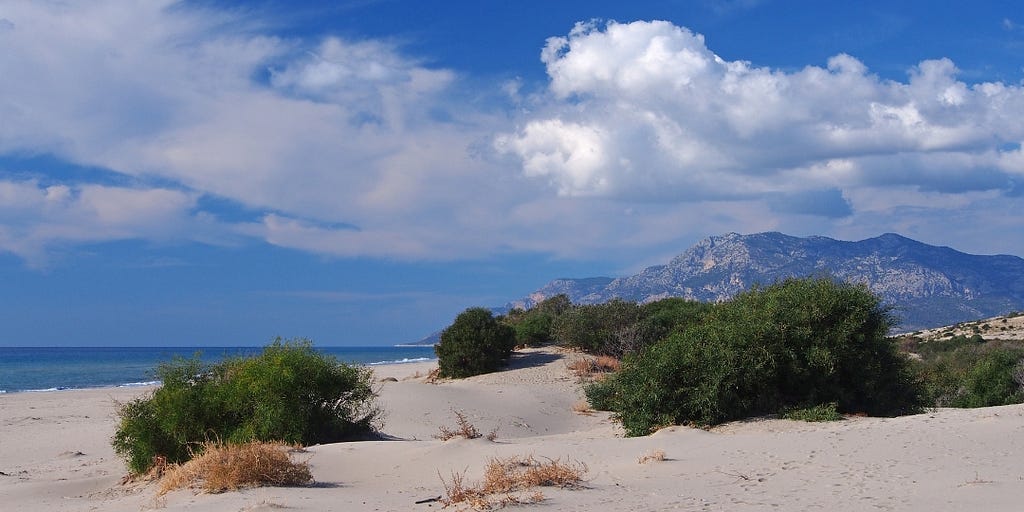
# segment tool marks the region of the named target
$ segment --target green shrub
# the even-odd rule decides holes
[[[516,343],[520,345],[533,346],[539,346],[548,343],[551,339],[551,330],[553,319],[551,315],[541,312],[532,310],[526,313],[520,321],[514,325],[515,337]]]
[[[619,386],[615,381],[615,377],[611,376],[602,380],[596,381],[585,386],[584,390],[587,401],[591,407],[597,410],[611,411],[620,409],[618,403],[618,394]]]
[[[1021,403],[1024,396],[1020,384],[1014,380],[1014,371],[1018,366],[1023,358],[1020,350],[1001,349],[991,351],[982,355],[972,367],[967,371],[963,381],[962,392],[950,403],[954,407],[984,407],[1006,405]]]
[[[442,332],[439,343],[434,347],[438,359],[441,377],[461,378],[495,371],[499,369],[510,356],[515,344],[515,333],[512,327],[497,321],[489,310],[482,308],[469,308],[459,315],[452,324]]]
[[[844,416],[838,411],[836,402],[804,408],[790,409],[783,414],[784,418],[793,420],[811,422],[818,422],[839,421],[844,419]]]
[[[514,329],[516,344],[524,346],[540,346],[552,342],[552,328],[554,320],[572,307],[570,300],[565,294],[560,294],[541,301],[527,311],[520,308],[514,308],[499,318],[500,322],[510,326]]]
[[[641,312],[642,322],[661,328],[665,335],[674,330],[680,330],[701,323],[709,311],[713,308],[712,304],[681,298],[673,297],[651,302],[641,306]]]
[[[576,306],[566,311],[555,320],[552,326],[552,335],[560,344],[594,354],[620,357],[624,354],[623,345],[631,345],[630,338],[634,334],[629,332],[640,319],[640,308],[636,303],[618,299],[614,299],[608,303]]]
[[[280,441],[305,445],[340,441],[368,433],[376,427],[379,410],[374,404],[371,372],[366,368],[341,364],[333,357],[315,351],[308,340],[283,341],[278,339],[256,356],[248,358],[231,358],[212,365],[203,364],[198,358],[177,360],[160,365],[156,374],[163,384],[149,395],[123,404],[119,411],[119,426],[112,440],[115,451],[124,458],[131,472],[138,474],[148,471],[158,456],[170,463],[184,462],[207,441],[242,443],[253,441]]]
[[[549,315],[552,317],[560,316],[571,308],[572,304],[569,298],[566,294],[559,294],[548,298],[535,305],[531,310]]]
[[[892,320],[877,298],[863,287],[837,283],[827,279],[788,280],[766,288],[755,288],[701,314],[699,323],[682,327],[668,337],[624,359],[621,372],[603,385],[614,388],[589,391],[615,412],[629,435],[644,435],[661,426],[684,423],[707,425],[756,415],[778,413],[812,404],[837,403],[837,411],[887,415],[916,411],[922,403],[922,389],[911,372],[907,360],[885,336]]]
[[[981,407],[1012,404],[1024,402],[1020,370],[1024,356],[1024,347],[1020,342],[1006,341],[993,341],[979,343],[970,338],[958,337],[962,339],[923,343],[921,352],[922,360],[914,364],[925,383],[930,404],[940,407]]]

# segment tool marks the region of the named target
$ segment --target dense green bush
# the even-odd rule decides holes
[[[535,346],[539,346],[547,343],[551,341],[551,330],[553,319],[551,315],[541,312],[531,310],[518,322],[513,326],[515,334],[515,340],[518,345]]]
[[[567,295],[560,294],[541,301],[528,310],[514,308],[499,318],[500,322],[510,326],[514,329],[516,344],[522,346],[540,346],[552,342],[552,328],[554,320],[572,307],[571,303]]]
[[[967,372],[964,379],[962,393],[953,400],[951,405],[955,407],[983,407],[1005,405],[1020,403],[1024,397],[1021,387],[1021,383],[1015,379],[1015,371],[1019,368],[1024,355],[1021,350],[1002,349],[990,351],[982,355],[978,360]]]
[[[495,371],[499,369],[510,356],[515,346],[515,332],[513,328],[496,320],[490,311],[484,308],[469,308],[459,315],[452,324],[442,332],[439,343],[435,346],[441,377],[461,378]]]
[[[308,444],[340,441],[368,433],[378,426],[379,409],[375,406],[371,372],[366,368],[341,364],[333,357],[315,351],[308,340],[283,341],[278,339],[256,356],[247,358],[235,357],[209,366],[197,358],[176,360],[159,366],[156,374],[163,384],[149,395],[121,405],[119,426],[112,440],[115,451],[125,459],[130,470],[137,474],[146,472],[159,456],[171,463],[183,462],[207,440],[240,443],[256,440]]]
[[[545,314],[554,317],[560,316],[571,308],[572,304],[569,298],[566,294],[559,294],[543,300],[535,305],[531,310]]]
[[[630,435],[645,435],[660,426],[685,423],[707,425],[740,418],[832,403],[842,412],[859,412],[887,416],[917,410],[922,404],[922,389],[910,370],[908,361],[885,336],[893,320],[875,297],[864,287],[838,283],[828,279],[789,280],[764,288],[755,288],[694,316],[695,322],[681,326],[666,338],[624,359],[622,369],[617,376],[586,390],[593,406],[613,410]]]
[[[621,347],[625,344],[629,344],[629,338],[633,335],[631,331],[640,318],[640,308],[636,303],[617,299],[605,303],[575,306],[566,311],[555,320],[552,326],[552,335],[560,344],[595,354],[619,357],[624,353]]]
[[[702,322],[706,314],[713,308],[712,304],[680,298],[668,298],[645,304],[640,307],[640,319],[631,329],[626,331],[634,335],[630,337],[620,336],[619,346],[621,355],[642,350],[674,332],[680,332],[689,327],[697,325]]]
[[[1024,344],[1017,342],[986,341],[975,337],[957,336],[951,339],[920,343],[916,352],[922,359],[914,364],[925,383],[930,403],[940,407],[981,407],[1024,403]]]
[[[607,355],[620,358],[627,354],[640,351],[676,331],[700,322],[704,315],[711,309],[713,305],[680,298],[668,298],[642,305],[617,299],[601,304],[573,306],[554,320],[551,330],[553,339],[562,345],[599,355]]]
[[[837,409],[837,404],[833,402],[828,404],[823,404],[811,407],[792,409],[784,412],[783,417],[787,419],[810,422],[818,422],[839,421],[845,418]]]

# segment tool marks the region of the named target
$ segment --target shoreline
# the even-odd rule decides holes
[[[63,360],[53,361],[32,359],[22,362],[15,358],[0,365],[0,373],[9,368],[12,373],[7,375],[6,388],[0,387],[0,394],[41,393],[128,387],[145,387],[159,385],[159,381],[153,378],[153,369],[162,362],[170,361],[172,352],[163,353],[178,347],[126,347],[150,353],[148,359],[127,362],[115,359],[92,361],[80,368],[74,367],[80,362]],[[408,350],[401,351],[402,347],[385,346],[369,347],[314,347],[320,352],[336,357],[341,363],[376,368],[389,366],[437,362],[436,356],[432,352],[427,355]],[[214,356],[204,362],[214,363],[218,360],[217,353],[230,354],[237,350],[257,353],[263,347],[207,347]],[[89,347],[31,347],[27,348],[9,347],[9,349],[40,350],[44,352],[87,349]],[[47,375],[54,367],[61,376],[60,380],[51,378],[36,379],[35,375]],[[116,382],[116,372],[124,369],[125,376],[139,380],[125,382]],[[22,386],[41,383],[40,387],[15,389]],[[353,361],[348,358],[360,358],[372,359],[368,361]],[[420,352],[425,352],[426,347],[403,347],[409,349],[421,348]],[[26,364],[30,366],[19,368],[18,364]],[[94,385],[88,381],[101,382]],[[0,349],[0,357],[4,351]],[[393,354],[386,353],[395,350]]]

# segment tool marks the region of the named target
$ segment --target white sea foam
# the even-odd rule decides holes
[[[21,392],[36,393],[47,392],[62,391],[66,390],[73,389],[68,387],[50,387],[52,388],[33,389],[21,390]]]
[[[395,360],[375,362],[367,363],[368,366],[386,365],[395,364],[402,364],[435,361],[437,358],[422,357],[418,358],[404,358],[400,360]]]

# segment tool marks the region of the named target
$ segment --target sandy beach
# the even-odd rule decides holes
[[[1019,510],[1024,491],[1024,405],[967,410],[943,409],[901,418],[853,418],[838,422],[815,424],[773,419],[732,423],[708,431],[675,426],[643,438],[626,438],[605,413],[583,414],[572,409],[583,398],[580,386],[566,364],[581,356],[552,349],[535,349],[517,353],[507,371],[462,380],[430,383],[424,379],[434,362],[374,367],[381,388],[379,402],[386,412],[383,434],[391,440],[313,446],[298,456],[308,459],[316,482],[312,487],[289,488],[266,487],[214,495],[181,489],[157,499],[155,484],[120,484],[127,471],[108,443],[116,425],[115,404],[149,391],[139,387],[0,395],[0,502],[5,510],[80,511],[196,510],[221,511],[291,510],[438,510],[439,502],[415,503],[444,493],[441,478],[464,472],[467,481],[479,480],[488,458],[518,455],[581,462],[588,468],[583,490],[542,489],[544,502],[516,508],[555,510],[921,510]],[[454,427],[456,410],[461,411],[482,432],[497,431],[497,439],[434,439],[441,426]],[[638,463],[642,455],[663,451],[665,460]]]

